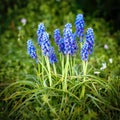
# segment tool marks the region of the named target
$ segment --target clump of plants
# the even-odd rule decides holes
[[[72,120],[79,119],[90,120],[100,118],[101,116],[105,118],[107,116],[106,109],[114,110],[116,111],[120,111],[120,109],[115,106],[112,106],[110,102],[106,99],[108,94],[112,90],[116,93],[115,89],[106,81],[95,76],[91,74],[92,68],[89,64],[91,55],[92,55],[94,46],[94,32],[92,28],[88,28],[85,33],[85,23],[84,18],[82,14],[77,14],[75,22],[75,31],[72,30],[72,23],[67,23],[64,27],[62,35],[59,29],[54,29],[54,42],[50,40],[49,36],[43,23],[38,24],[37,37],[37,45],[35,46],[32,40],[27,40],[27,49],[28,53],[33,60],[36,73],[35,75],[28,75],[24,80],[20,80],[13,83],[6,88],[2,93],[6,95],[4,100],[8,102],[7,106],[10,110],[9,116],[21,119],[36,119],[49,120],[54,119],[59,120],[63,119],[64,120]]]

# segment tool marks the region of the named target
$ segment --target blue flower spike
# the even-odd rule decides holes
[[[64,55],[64,41],[62,37],[61,38],[60,30],[59,29],[55,29],[54,32],[54,40],[56,44],[57,44],[59,48],[59,52],[62,52]]]
[[[49,56],[49,60],[51,64],[55,64],[53,63],[57,62],[56,53],[55,55],[54,48],[52,46],[50,49]]]
[[[60,31],[59,29],[55,29],[54,32],[54,40],[57,45],[59,45],[59,42],[61,38]]]
[[[84,32],[84,28],[85,24],[83,14],[78,14],[76,18],[75,24],[76,28],[76,36],[80,38],[80,42],[84,41],[83,40]]]
[[[45,27],[43,23],[40,23],[38,26],[37,34],[38,38],[38,45],[41,46],[43,33],[45,32]]]
[[[88,28],[87,31],[86,36],[86,40],[81,50],[81,54],[82,60],[87,61],[88,61],[88,56],[90,53],[91,55],[93,51],[94,41],[94,33],[92,28]]]
[[[45,56],[49,56],[50,49],[51,45],[49,39],[49,34],[46,32],[44,32],[42,38],[41,47],[42,51]]]
[[[28,40],[27,43],[27,51],[31,58],[35,59],[36,60],[37,60],[36,49],[33,44],[32,40]]]
[[[88,44],[88,48],[89,54],[92,54],[93,50],[94,42],[94,33],[92,28],[88,28],[87,30],[86,37],[86,41]]]
[[[64,54],[68,54],[72,55],[76,52],[77,48],[77,46],[76,42],[74,38],[74,34],[72,32],[72,25],[69,23],[68,22],[65,26],[64,31],[63,29],[64,34],[63,32],[64,39],[63,37],[64,43]]]
[[[82,47],[81,52],[81,57],[83,61],[88,61],[88,53],[89,55],[88,50],[88,43],[86,41]]]

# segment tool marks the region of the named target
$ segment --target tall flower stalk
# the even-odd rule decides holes
[[[93,51],[94,41],[94,33],[92,28],[88,28],[87,31],[86,36],[86,40],[83,46],[82,45],[81,54],[81,58],[83,62],[83,74],[84,76],[82,89],[81,93],[80,98],[83,98],[85,93],[85,84],[84,86],[86,79],[86,75],[87,69],[88,59],[89,55],[91,55]]]
[[[60,57],[61,65],[62,71],[61,69],[62,73],[61,71],[62,77],[62,82],[64,78],[64,40],[61,36],[60,31],[59,29],[55,29],[54,32],[54,40],[58,47],[60,53]]]
[[[66,55],[66,59],[65,72],[64,70],[65,74],[64,73],[65,77],[65,81],[64,79],[65,84],[64,85],[64,89],[67,90],[67,79],[68,71],[69,63],[69,59],[70,55],[76,54],[75,53],[77,49],[76,39],[75,41],[74,36],[72,32],[72,25],[69,23],[68,22],[65,26],[64,31],[63,29],[63,34],[64,38],[63,36],[64,44],[64,54]]]
[[[49,34],[45,31],[45,28],[43,23],[40,23],[38,27],[37,33],[38,37],[38,45],[41,47],[43,55],[45,56],[46,64],[48,69],[49,75],[48,74],[50,86],[52,86],[52,84],[51,71],[50,64],[53,64],[54,72],[56,75],[56,68],[54,63],[58,61],[57,60],[54,50],[55,49],[51,46],[49,38]]]

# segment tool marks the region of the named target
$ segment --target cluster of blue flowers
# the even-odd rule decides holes
[[[42,23],[38,25],[37,36],[38,34],[38,45],[40,45],[42,50],[43,54],[49,58],[51,64],[54,64],[52,63],[57,62],[57,60],[54,50],[55,49],[51,46],[49,38],[49,34],[45,31],[45,28],[43,23]]]
[[[76,33],[75,33],[77,37],[81,38],[80,39],[80,42],[84,41],[83,40],[84,32],[84,28],[85,24],[84,19],[82,14],[78,14],[76,18],[75,24],[76,28]]]
[[[43,33],[45,32],[45,27],[43,23],[40,23],[38,26],[37,34],[38,36],[38,45],[41,46]]]
[[[49,34],[45,31],[45,27],[43,23],[40,23],[38,26],[37,34],[38,38],[38,45],[41,47],[43,55],[48,57],[50,61],[51,65],[52,64],[55,62],[57,62],[57,60],[54,50],[55,49],[51,46],[49,38]],[[28,49],[28,53],[33,59],[37,58],[36,51],[35,47],[33,45],[32,43],[31,45],[32,41],[33,40],[28,40],[27,43]]]
[[[63,32],[64,39],[63,37],[64,41],[64,54],[68,54],[72,55],[76,52],[77,48],[76,40],[74,38],[74,34],[72,32],[72,26],[69,22],[67,25],[66,23],[64,30],[63,29],[64,33]]]
[[[92,54],[93,50],[94,40],[94,33],[92,28],[88,28],[86,35],[86,41],[89,45],[88,48],[89,54]]]
[[[63,39],[60,34],[60,30],[58,29],[57,28],[54,32],[54,39],[59,48],[59,51],[63,53],[63,54],[67,54],[72,55],[77,51],[77,45],[76,40],[73,33],[72,32],[72,24],[68,23],[67,23],[64,28],[63,33]]]
[[[71,23],[67,23],[64,28],[63,33],[63,37],[62,37],[59,29],[55,29],[54,32],[54,40],[58,47],[60,52],[65,55],[67,54],[70,55],[74,55],[78,49],[77,42],[76,38],[79,38],[81,43],[82,41],[83,43],[84,32],[84,28],[85,24],[84,19],[82,14],[78,14],[76,18],[75,24],[76,30],[74,34],[72,31],[72,25]],[[52,63],[57,62],[57,59],[55,54],[54,49],[51,45],[49,38],[49,34],[46,32],[45,27],[43,23],[40,23],[38,26],[37,34],[38,38],[38,44],[41,48],[42,49],[42,53],[49,58],[51,64],[54,64]],[[86,37],[86,42],[85,40],[81,50],[81,56],[82,60],[86,61],[88,60],[88,56],[90,53],[91,55],[93,51],[94,39],[94,33],[92,28],[88,28],[87,30]],[[33,59],[37,59],[36,51],[31,40],[28,40],[27,44],[28,46],[28,53]]]
[[[55,29],[54,32],[54,41],[55,41],[58,46],[60,43],[61,38],[60,31],[59,29]]]
[[[92,28],[88,28],[87,30],[86,37],[86,41],[85,41],[83,46],[81,50],[81,54],[82,60],[87,61],[88,60],[88,56],[90,53],[91,55],[93,51],[94,39],[94,33]]]
[[[60,30],[59,29],[55,29],[54,32],[54,40],[58,46],[59,48],[59,52],[62,52],[64,55],[64,42],[62,36],[61,38]]]
[[[28,40],[27,43],[27,49],[28,53],[30,56],[32,58],[36,60],[37,60],[36,50],[33,44],[32,40]]]

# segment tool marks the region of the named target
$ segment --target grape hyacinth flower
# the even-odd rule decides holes
[[[43,32],[42,40],[41,44],[41,48],[43,53],[45,56],[49,56],[50,48],[51,47],[49,39],[49,34],[47,32]]]
[[[60,31],[59,29],[55,29],[54,32],[54,41],[55,41],[58,46],[59,44],[59,42],[61,38]]]
[[[93,50],[94,40],[94,33],[92,28],[88,28],[87,30],[86,37],[86,41],[88,44],[88,50],[89,54],[92,54]]]
[[[38,36],[38,45],[41,46],[42,38],[43,34],[45,31],[45,27],[43,23],[40,23],[38,26],[37,34]]]
[[[64,54],[65,45],[64,44],[64,40],[65,39],[61,38],[58,45],[59,49],[59,52],[62,52]]]
[[[54,49],[52,46],[50,49],[49,56],[49,60],[51,64],[53,64],[58,61],[57,60],[54,50]]]
[[[84,32],[84,28],[85,24],[84,19],[82,14],[78,14],[76,18],[75,24],[76,28],[76,33],[77,37],[81,38],[80,39],[80,42],[84,41],[83,40]]]
[[[54,40],[58,46],[59,48],[59,52],[62,52],[64,55],[64,41],[60,34],[60,30],[59,29],[55,29],[57,30],[54,30]]]
[[[33,44],[32,40],[28,40],[27,43],[27,48],[28,54],[29,54],[31,58],[35,59],[37,61],[36,49],[35,48]]]
[[[65,33],[63,33],[64,37],[63,40],[64,38],[64,54],[68,54],[72,55],[76,52],[77,48],[77,46],[76,42],[74,38],[74,36],[72,32],[72,28],[71,30],[72,26],[69,22],[68,24],[66,24],[63,32]]]
[[[76,52],[78,48],[77,45],[75,38],[74,40],[74,35],[73,35],[72,48],[72,55]]]
[[[82,60],[87,61],[88,61],[88,53],[89,55],[88,48],[88,44],[89,43],[85,42],[81,50],[81,56]]]
[[[51,64],[54,64],[52,63],[57,62],[57,60],[54,50],[53,46],[52,48],[49,40],[49,34],[46,32],[43,33],[43,34],[41,46],[43,54],[48,57]]]

